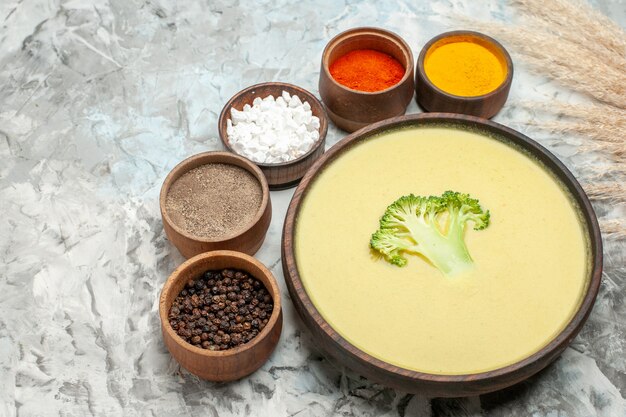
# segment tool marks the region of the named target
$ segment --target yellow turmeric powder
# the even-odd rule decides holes
[[[435,44],[428,50],[424,62],[424,69],[427,77],[438,88],[450,94],[458,96],[478,96],[486,94],[498,88],[506,78],[506,65],[503,57],[495,48],[475,42],[472,38],[454,37],[449,39],[445,39]]]

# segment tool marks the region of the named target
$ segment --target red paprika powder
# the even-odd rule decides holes
[[[375,50],[367,49],[355,50],[348,53],[335,60],[329,67],[330,72],[335,81],[351,89],[367,92],[373,92],[386,89],[398,83],[403,77],[405,73],[405,69],[401,63],[390,55]]]

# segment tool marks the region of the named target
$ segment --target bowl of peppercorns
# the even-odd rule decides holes
[[[271,272],[261,263],[251,256],[236,251],[213,251],[200,254],[186,261],[171,274],[161,292],[159,310],[164,341],[172,356],[187,370],[203,379],[214,381],[233,381],[250,374],[263,365],[277,345],[282,328],[282,313],[279,287]]]

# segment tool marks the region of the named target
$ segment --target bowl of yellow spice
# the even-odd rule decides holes
[[[441,34],[430,40],[423,48],[418,59],[415,79],[418,104],[427,111],[458,113],[487,118],[491,118],[500,111],[507,99],[513,78],[513,64],[510,56],[504,47],[496,40],[481,33],[470,31],[453,31]]]

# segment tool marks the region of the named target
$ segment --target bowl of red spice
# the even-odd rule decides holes
[[[360,27],[343,32],[334,37],[327,45],[322,55],[319,84],[319,91],[330,119],[341,129],[352,132],[373,123],[392,117],[403,115],[413,96],[414,88],[414,63],[412,51],[406,42],[397,34],[380,28]]]
[[[214,250],[235,250],[252,255],[259,249],[263,242],[271,220],[271,204],[267,180],[261,170],[250,160],[229,152],[205,152],[186,159],[177,165],[167,176],[161,189],[160,198],[160,208],[164,227],[167,237],[183,256],[189,258],[201,253]]]
[[[233,251],[214,251],[198,255],[181,264],[169,277],[162,290],[159,303],[159,312],[164,342],[170,353],[185,369],[203,379],[214,381],[227,381],[236,380],[252,373],[265,363],[278,343],[282,329],[282,315],[280,291],[277,283],[271,272],[261,263],[249,255]]]

